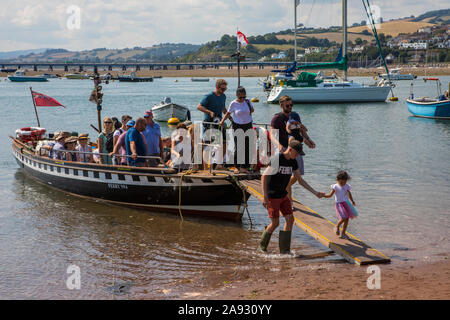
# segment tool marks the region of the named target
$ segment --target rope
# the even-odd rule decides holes
[[[239,182],[235,177],[230,174],[225,174],[228,176],[229,176],[233,183],[241,189],[243,198],[244,206],[244,211],[246,211],[250,222],[250,227],[252,230],[253,226],[252,220],[248,209],[248,207],[246,193],[246,187],[239,183]],[[240,205],[239,207],[238,211],[240,209]]]
[[[178,208],[180,217],[182,222],[184,221],[181,209],[181,200],[182,198],[181,193],[182,195],[181,190],[183,177],[186,175],[192,174],[195,171],[193,170],[187,170],[180,176],[179,189],[179,201]]]

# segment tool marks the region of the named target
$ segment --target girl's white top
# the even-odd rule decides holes
[[[247,124],[251,122],[252,122],[252,118],[250,110],[251,106],[250,102],[248,103],[244,100],[242,103],[235,100],[231,102],[229,106],[228,111],[232,116],[234,122],[238,124]]]
[[[335,192],[335,199],[336,203],[342,202],[346,202],[348,199],[348,197],[347,192],[351,190],[351,185],[347,184],[346,184],[342,187],[338,184],[334,184],[330,186]]]

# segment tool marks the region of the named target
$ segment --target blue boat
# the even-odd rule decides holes
[[[10,81],[17,82],[43,82],[48,81],[46,77],[42,76],[26,76],[24,71],[16,71],[13,76],[8,76],[8,78]]]
[[[447,90],[443,95],[441,88],[441,83],[439,79],[431,77],[426,77],[428,78],[423,78],[424,82],[431,81],[435,81],[436,85],[437,93],[437,98],[433,99],[428,97],[424,97],[416,99],[414,99],[413,87],[413,83],[411,83],[410,97],[407,101],[408,110],[412,114],[417,117],[429,118],[442,119],[450,119],[450,102]]]
[[[423,98],[421,99],[407,99],[407,103],[408,109],[410,113],[417,117],[431,118],[442,119],[450,119],[450,100],[444,100],[440,101],[436,99]]]

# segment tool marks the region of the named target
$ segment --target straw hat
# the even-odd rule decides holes
[[[87,139],[85,140],[89,139],[89,134],[85,133],[83,133],[79,135],[78,140]]]
[[[78,137],[74,136],[71,136],[65,140],[64,145],[65,145],[69,143],[74,143],[78,141]]]

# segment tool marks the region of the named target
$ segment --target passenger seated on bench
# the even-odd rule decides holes
[[[52,155],[53,159],[61,160],[65,160],[65,152],[66,150],[64,146],[65,138],[66,137],[62,134],[64,133],[60,133],[55,139],[56,142],[52,150]]]
[[[76,148],[76,151],[83,152],[90,152],[88,153],[77,153],[76,155],[78,163],[79,162],[89,163],[93,163],[94,162],[92,153],[92,149],[90,145],[89,147],[88,140],[89,142],[88,134],[80,134],[79,138],[78,139],[78,144]]]
[[[78,140],[78,137],[74,136],[70,136],[72,137],[67,138],[64,143],[64,146],[67,151],[75,151],[76,147],[76,144]],[[65,160],[68,161],[72,161],[76,162],[77,160],[76,153],[70,152],[66,152],[65,155]]]
[[[181,123],[177,125],[177,129],[174,133],[171,145],[171,152],[172,168],[173,168],[179,171],[185,170],[189,169],[191,163],[185,163],[183,158],[183,154],[188,154],[190,160],[191,150],[190,151],[191,144],[189,140],[188,143],[183,143],[184,139],[189,139],[187,129],[185,124]]]

